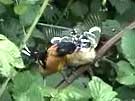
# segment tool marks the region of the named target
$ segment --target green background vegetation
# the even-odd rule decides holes
[[[132,26],[132,28],[126,27],[135,21],[135,0],[0,0],[0,101],[131,101],[135,100],[135,29],[135,25]],[[34,67],[38,66],[32,61],[28,61],[27,57],[21,55],[20,50],[27,44],[28,46],[43,50],[48,47],[48,43],[51,37],[56,36],[61,36],[69,34],[67,30],[69,30],[72,28],[77,28],[80,33],[96,25],[102,28],[101,38],[102,37],[108,40],[114,36],[122,30],[123,35],[120,41],[117,42],[100,60],[96,62],[96,66],[94,66],[93,71],[94,75],[90,78],[86,75],[82,75],[78,78],[72,83],[67,87],[63,89],[55,89],[54,87],[62,80],[62,76],[58,73],[49,76],[44,78],[37,71]]]

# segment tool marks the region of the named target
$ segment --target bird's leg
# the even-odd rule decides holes
[[[62,76],[64,81],[67,81],[65,82],[70,83],[69,79],[68,81],[68,76],[63,72],[65,71],[60,71],[60,73]]]
[[[69,65],[65,65],[62,71],[60,72],[63,78],[63,80],[64,80],[68,83],[70,83],[69,79],[68,81],[68,76],[69,76],[74,73],[74,71],[77,69],[73,66]]]
[[[87,72],[89,73],[89,76],[93,76],[94,74],[92,68],[89,68]]]

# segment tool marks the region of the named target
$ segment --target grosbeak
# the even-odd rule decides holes
[[[93,32],[98,31],[100,34],[101,30],[99,27],[93,27],[95,28],[91,28],[87,33],[87,31],[81,34],[82,35],[75,34],[77,35],[73,35],[61,37],[56,37],[52,38],[51,42],[52,44],[46,51],[42,53],[38,51],[32,51],[26,47],[25,48],[22,52],[29,56],[34,58],[40,65],[40,67],[39,68],[41,73],[46,74],[50,74],[55,73],[62,70],[65,66],[72,65],[77,66],[85,64],[93,61],[96,55],[95,49],[98,43],[99,37],[97,40],[97,38],[93,33]]]

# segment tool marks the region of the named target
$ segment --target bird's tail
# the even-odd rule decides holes
[[[45,65],[44,59],[45,60],[47,54],[46,51],[42,52],[40,52],[37,50],[33,48],[28,48],[26,45],[22,51],[22,53],[28,56],[32,59],[34,59],[35,62],[42,66],[46,66]]]
[[[22,50],[21,52],[26,55],[29,56],[29,57],[34,59],[37,60],[39,52],[39,51],[32,49],[34,48],[28,48],[26,45]]]

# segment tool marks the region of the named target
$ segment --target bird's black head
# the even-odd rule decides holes
[[[74,43],[70,42],[61,42],[57,44],[58,48],[57,50],[58,56],[64,56],[68,54],[72,54],[75,50],[76,49],[76,45]]]

